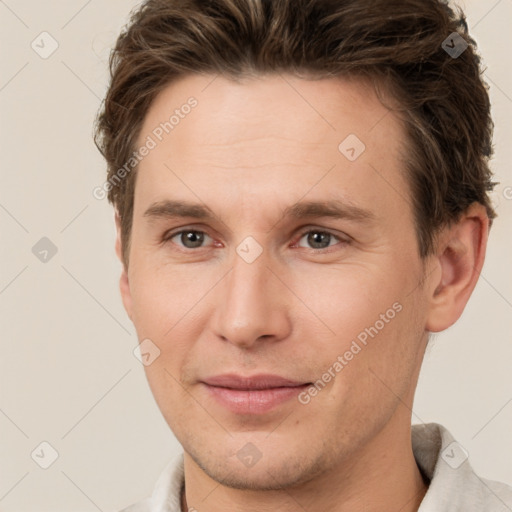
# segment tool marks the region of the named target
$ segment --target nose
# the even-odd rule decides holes
[[[231,270],[220,283],[218,302],[213,315],[213,328],[216,335],[225,341],[244,349],[253,348],[264,340],[274,342],[284,339],[289,335],[291,328],[289,305],[292,303],[291,292],[273,272],[264,253],[250,264],[236,254]]]

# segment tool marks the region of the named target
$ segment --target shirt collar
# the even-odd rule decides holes
[[[504,484],[489,481],[479,477],[472,468],[468,459],[468,451],[456,441],[447,429],[440,425],[433,423],[412,426],[412,446],[416,462],[420,470],[430,483],[429,487],[417,512],[435,512],[459,510],[466,512],[479,512],[486,510],[512,512],[512,489]]]

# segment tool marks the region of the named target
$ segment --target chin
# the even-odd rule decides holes
[[[273,453],[271,458],[266,457],[262,454],[260,459],[255,462],[248,461],[246,466],[243,461],[244,456],[232,453],[228,455],[211,454],[209,459],[204,453],[200,454],[187,452],[194,461],[211,479],[224,486],[234,489],[260,491],[270,491],[296,487],[311,480],[326,470],[325,465],[326,459],[320,455],[316,458],[306,458],[304,453],[300,458],[296,452],[295,457],[291,457],[283,453]],[[251,447],[246,451],[251,454]]]

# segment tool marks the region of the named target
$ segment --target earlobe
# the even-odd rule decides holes
[[[126,267],[123,257],[123,250],[121,234],[121,220],[117,210],[115,214],[116,236],[115,249],[117,256],[122,265],[122,270],[119,283],[121,296],[125,310],[130,319],[132,320],[132,302],[131,293],[128,275],[128,270]]]
[[[459,221],[439,237],[437,263],[441,271],[435,273],[431,287],[433,291],[428,299],[430,304],[426,327],[429,332],[440,332],[454,324],[461,315],[477,283],[484,261],[488,235],[489,220],[485,208],[476,202],[468,208]]]

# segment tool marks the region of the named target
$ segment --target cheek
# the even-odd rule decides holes
[[[347,435],[356,428],[363,432],[372,430],[392,415],[403,399],[406,402],[415,371],[418,366],[420,350],[417,328],[411,321],[411,303],[400,303],[402,309],[385,325],[372,320],[361,331],[358,326],[352,327],[353,336],[340,335],[334,343],[323,350],[316,349],[317,354],[323,353],[324,368],[318,378],[323,381],[329,379],[329,371],[335,375],[326,388],[318,393],[315,407],[331,419],[331,426],[334,433],[341,424],[346,432],[337,435]],[[386,308],[381,311],[385,314]]]
[[[409,295],[410,289],[404,279],[399,276],[393,282],[386,271],[379,274],[362,268],[348,267],[336,272],[312,273],[307,277],[299,280],[295,289],[299,297],[307,297],[307,306],[315,315],[307,312],[296,317],[297,324],[305,334],[299,336],[304,360],[308,360],[318,378],[329,382],[328,386],[335,395],[350,393],[354,384],[360,391],[354,395],[359,397],[362,389],[366,389],[365,396],[372,397],[375,393],[386,392],[378,381],[380,375],[389,384],[400,383],[409,376],[415,364],[415,358],[418,348],[417,340],[420,334],[418,330],[418,320],[414,312],[418,305],[413,303],[415,295]],[[297,307],[304,309],[304,305],[297,303]],[[304,342],[313,339],[314,343]]]
[[[144,367],[147,379],[153,394],[160,407],[174,409],[178,407],[181,402],[181,370],[190,350],[191,340],[195,339],[195,335],[191,330],[195,326],[190,323],[192,302],[189,300],[190,294],[184,282],[179,279],[172,279],[159,270],[147,268],[139,268],[132,283],[132,292],[134,315],[133,320],[139,340],[149,339],[159,349],[159,356],[149,365]]]
[[[302,312],[307,308],[311,312],[307,315],[311,320],[311,324],[315,323],[325,331],[326,336],[339,339],[342,343],[356,336],[379,321],[380,315],[386,313],[401,296],[394,290],[401,286],[389,282],[385,270],[366,267],[359,265],[349,265],[344,266],[310,268],[310,272],[305,272],[297,276],[293,286],[297,296],[303,300],[303,304],[296,303]],[[394,316],[395,311],[391,310],[388,316]]]
[[[134,270],[130,278],[130,285],[134,314],[134,323],[140,334],[148,337],[162,340],[172,335],[172,331],[198,302],[205,292],[205,287],[194,271],[192,264],[185,269],[183,268],[154,264],[154,260],[148,257],[146,261],[134,265]],[[181,330],[184,325],[180,325]]]

